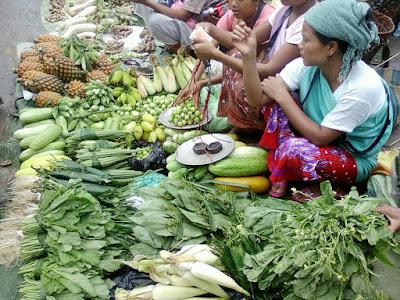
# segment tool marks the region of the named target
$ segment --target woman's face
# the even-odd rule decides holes
[[[299,44],[300,54],[303,59],[304,65],[311,66],[319,66],[327,62],[327,59],[329,55],[329,46],[321,43],[316,35],[314,30],[304,21],[302,31],[303,41]]]
[[[259,0],[229,0],[229,6],[232,11],[233,12],[235,17],[241,19],[245,20],[247,19],[251,19],[255,16],[259,2]]]

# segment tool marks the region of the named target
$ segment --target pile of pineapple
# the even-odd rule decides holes
[[[35,40],[35,44],[32,48],[21,53],[21,60],[18,66],[17,71],[18,80],[25,89],[37,94],[35,98],[35,103],[37,107],[44,107],[49,105],[53,105],[64,96],[74,97],[78,96],[82,98],[85,97],[85,85],[92,80],[99,80],[104,83],[107,82],[109,74],[113,71],[115,66],[105,55],[98,55],[93,64],[93,70],[89,72],[84,71],[80,65],[78,65],[72,60],[62,54],[63,50],[58,43],[62,38],[58,36],[49,34],[44,34]]]

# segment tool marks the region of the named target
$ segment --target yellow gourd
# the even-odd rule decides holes
[[[238,191],[247,190],[250,188],[241,187],[233,185],[229,185],[229,183],[236,184],[242,184],[250,186],[255,193],[259,194],[267,192],[271,186],[270,182],[268,178],[264,176],[246,176],[244,177],[218,177],[214,178],[214,185],[221,188],[231,191]],[[215,183],[215,181],[219,181],[222,183]]]

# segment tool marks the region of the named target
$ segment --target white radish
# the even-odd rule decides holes
[[[191,287],[194,285],[192,284],[183,278],[181,277],[183,276],[175,275],[170,275],[169,278],[171,285],[185,287]]]
[[[70,26],[67,30],[62,36],[62,38],[70,38],[72,35],[77,34],[83,32],[94,32],[96,31],[97,25],[90,23],[87,23],[83,24],[77,24]]]
[[[97,10],[97,7],[95,6],[90,6],[86,8],[77,14],[75,17],[80,18],[78,17],[83,17],[90,16],[96,14]]]
[[[226,300],[230,298],[211,297],[193,297],[191,298],[186,298],[182,300]]]
[[[96,33],[94,32],[80,32],[82,33],[78,33],[77,36],[77,37],[82,38],[94,38],[96,37]]]
[[[134,290],[129,291],[129,295],[127,299],[134,299],[151,300],[152,298],[152,294],[155,288],[155,285],[149,285],[147,286],[139,287],[132,289]]]
[[[226,293],[217,283],[213,282],[206,281],[197,277],[196,277],[189,271],[188,271],[181,277],[188,282],[189,282],[194,286],[198,288],[206,291],[209,293],[225,298],[229,298],[229,297]]]
[[[194,254],[193,253],[193,257],[196,261],[200,261],[210,265],[213,265],[217,263],[219,259],[219,257],[214,254],[210,251],[206,250],[198,252]]]
[[[179,271],[187,272],[185,271],[190,271],[194,264],[194,262],[181,262],[177,264],[178,269],[178,273],[182,273]]]
[[[96,5],[97,0],[89,0],[85,2],[71,7],[69,7],[67,3],[67,5],[65,5],[64,10],[67,14],[73,17],[86,8],[90,6],[92,6]]]
[[[167,271],[167,273],[173,275],[177,275],[178,273],[175,265],[170,265]]]
[[[90,0],[75,0],[74,2],[74,6],[82,4]]]
[[[182,300],[187,298],[194,297],[206,294],[207,292],[203,290],[193,287],[183,287],[157,284],[153,291],[153,300]]]
[[[161,259],[162,259],[166,262],[172,262],[176,260],[174,254],[168,251],[164,250],[160,250],[159,254]]]
[[[77,18],[72,18],[65,21],[56,28],[56,31],[60,33],[61,35],[71,26],[77,24],[87,23],[88,21],[86,17],[81,17]]]
[[[206,281],[213,282],[221,286],[233,289],[247,296],[250,296],[250,294],[236,283],[233,279],[219,270],[205,263],[197,261],[191,267],[190,272],[195,276]]]
[[[190,245],[186,245],[181,248],[176,254],[177,255],[183,254],[192,255],[196,253],[204,250],[208,250],[211,251],[211,249],[208,245],[204,244],[194,244]]]

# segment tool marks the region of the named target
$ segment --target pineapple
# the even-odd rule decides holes
[[[24,63],[25,61],[34,62],[41,63],[40,57],[37,55],[35,56],[29,56],[23,59]]]
[[[63,94],[64,92],[64,84],[61,79],[54,75],[46,74],[40,74],[33,76],[31,81],[25,83],[27,87],[27,89],[31,91],[31,92],[38,93],[42,91],[50,91],[57,92]]]
[[[87,82],[90,82],[90,80],[100,80],[103,84],[107,83],[108,79],[108,75],[102,71],[98,70],[94,70],[89,73],[88,72],[87,78]]]
[[[78,67],[75,63],[75,62],[68,58],[64,56],[56,56],[58,57],[54,57],[55,65],[55,74],[65,82],[69,82],[72,80],[79,80],[84,78],[84,74],[83,70]]]
[[[86,89],[85,91],[86,84],[80,81],[76,80],[73,80],[69,82],[68,96],[72,98],[76,96],[78,96],[81,98],[85,98],[86,96]]]
[[[59,36],[51,34],[43,34],[39,36],[40,37],[34,40],[35,43],[52,42],[57,42],[61,40],[62,38]]]
[[[115,66],[106,56],[102,55],[101,57],[100,55],[94,63],[94,69],[99,70],[103,72],[108,75],[114,70]]]
[[[44,43],[39,43],[35,45],[34,45],[32,49],[36,50],[47,49],[52,49],[59,53],[60,55],[62,52],[62,48],[55,42],[42,42]]]
[[[33,77],[34,76],[40,74],[45,74],[45,73],[41,71],[31,70],[27,70],[29,71],[24,72],[22,76],[22,82],[31,81]]]
[[[39,55],[39,51],[36,49],[30,49],[22,51],[20,55],[21,59],[22,60],[23,60],[31,56],[37,56]]]
[[[54,106],[62,97],[62,95],[56,92],[48,91],[40,91],[35,98],[35,103],[37,107],[44,107],[50,105],[50,106]]]
[[[44,70],[46,73],[54,75],[56,74],[56,63],[55,58],[56,58],[62,55],[59,52],[52,48],[42,48],[39,50],[40,54],[40,59],[43,64]]]
[[[22,61],[24,62],[19,63],[17,69],[17,73],[19,78],[22,78],[24,73],[29,70],[41,71],[42,72],[44,71],[44,67],[43,64],[35,62],[31,62],[27,61],[26,62]]]

